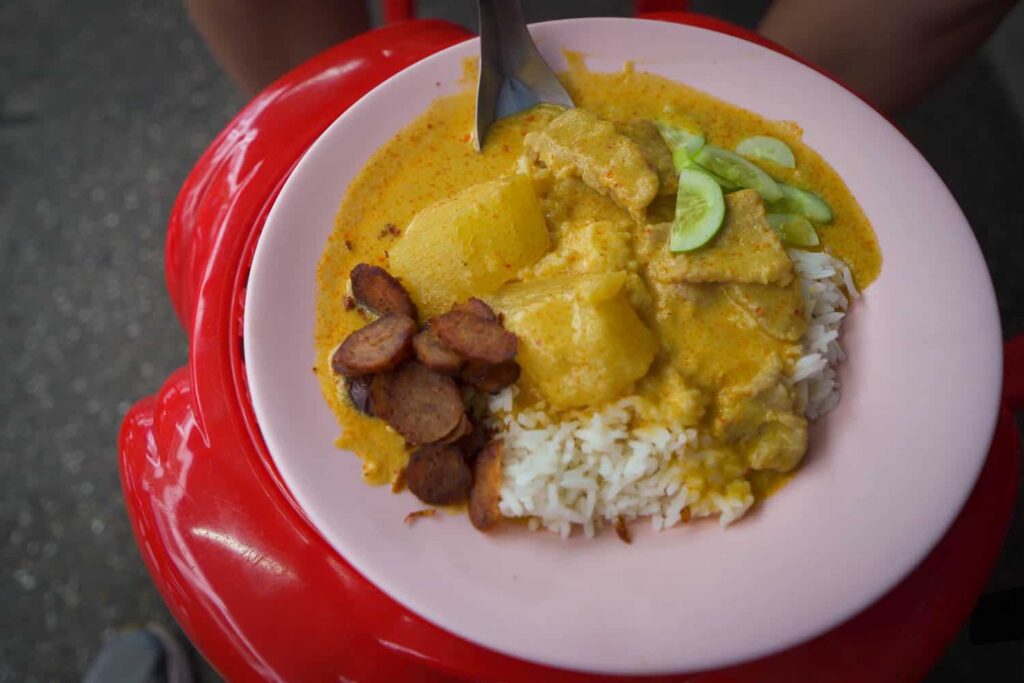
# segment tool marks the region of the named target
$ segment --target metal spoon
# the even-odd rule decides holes
[[[557,104],[570,108],[574,106],[570,96],[540,54],[529,33],[524,20],[519,0],[478,0],[480,44],[480,59],[476,114],[476,149],[481,150],[490,126],[497,120],[534,106],[542,102]]]

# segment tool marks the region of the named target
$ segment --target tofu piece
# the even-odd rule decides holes
[[[661,225],[652,229],[639,249],[651,259],[649,266],[651,278],[661,282],[670,283],[686,282],[691,283],[753,283],[786,286],[793,280],[793,265],[783,246],[779,236],[766,221],[762,200],[754,190],[743,190],[725,195],[726,207],[725,221],[719,233],[709,245],[689,253],[673,254],[667,249],[668,225]]]
[[[620,206],[628,210],[635,221],[643,222],[646,208],[658,193],[659,182],[657,173],[648,165],[636,143],[616,131],[614,125],[583,109],[571,109],[561,114],[542,130],[527,134],[524,139],[524,151],[530,160],[541,164],[557,175],[576,175],[592,188],[610,197]]]
[[[678,173],[673,162],[672,154],[654,123],[647,120],[636,120],[627,122],[615,122],[617,131],[629,138],[636,144],[648,165],[657,173],[659,180],[659,188],[658,195],[670,195],[674,198],[678,188]]]
[[[785,341],[798,341],[807,330],[807,319],[805,315],[799,280],[795,278],[787,287],[772,285],[750,284],[722,284],[722,289],[730,300],[746,313],[749,319],[772,337]]]
[[[531,180],[527,176],[517,175],[472,186],[450,198],[429,206],[418,213],[389,252],[389,271],[403,281],[424,319],[434,317],[446,311],[455,303],[494,292],[525,268],[531,266],[550,249],[550,239],[545,220]]]
[[[532,280],[508,285],[487,300],[502,315],[506,329],[516,334],[519,340],[517,360],[522,368],[521,389],[543,399],[556,409],[592,406],[624,396],[631,392],[636,381],[646,374],[659,348],[656,338],[640,319],[630,305],[624,288],[628,274],[621,271]]]

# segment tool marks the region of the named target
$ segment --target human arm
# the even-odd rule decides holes
[[[368,29],[369,20],[366,2],[362,0],[209,0],[186,0],[188,12],[207,45],[228,74],[244,92],[254,94],[287,71],[320,52],[337,43]]]
[[[981,45],[1015,4],[1014,0],[775,0],[758,28],[760,33],[831,73],[885,112],[897,112],[914,104],[934,85],[953,71],[958,64]]]

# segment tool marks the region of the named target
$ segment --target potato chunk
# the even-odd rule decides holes
[[[401,238],[389,252],[390,271],[404,282],[423,316],[429,318],[448,310],[452,305],[472,297],[491,293],[516,276],[519,271],[537,261],[550,247],[550,240],[541,207],[528,177],[512,176],[470,187],[451,198],[431,205],[416,215]]]
[[[524,373],[520,383],[526,391],[534,391],[556,409],[590,406],[625,395],[631,391],[635,382],[646,374],[658,350],[656,338],[644,325],[629,304],[624,287],[627,277],[624,271],[533,280],[506,286],[489,299],[493,307],[504,315],[505,326],[520,338],[518,360]]]

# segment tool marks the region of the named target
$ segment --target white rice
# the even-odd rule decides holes
[[[637,400],[629,397],[586,417],[561,421],[552,420],[541,405],[517,412],[513,407],[514,389],[494,395],[488,403],[494,426],[505,442],[500,510],[503,516],[527,518],[530,529],[544,528],[568,538],[575,525],[589,538],[603,526],[647,516],[656,530],[671,528],[689,517],[717,516],[723,527],[743,516],[755,501],[748,482],[740,477],[728,479],[715,475],[721,465],[718,452],[709,448],[697,430],[669,426],[631,428]],[[809,327],[803,339],[804,355],[794,364],[790,377],[797,391],[798,408],[812,421],[837,406],[840,394],[836,366],[846,358],[837,338],[851,298],[858,296],[849,270],[843,262],[823,252],[789,251],[800,280]]]
[[[803,338],[804,355],[795,364],[790,378],[797,390],[798,405],[808,419],[814,420],[831,411],[840,401],[840,389],[836,367],[847,358],[839,343],[840,329],[852,299],[859,296],[849,269],[844,262],[824,252],[811,252],[793,249],[789,253],[800,280],[805,312],[808,318],[808,329]]]

